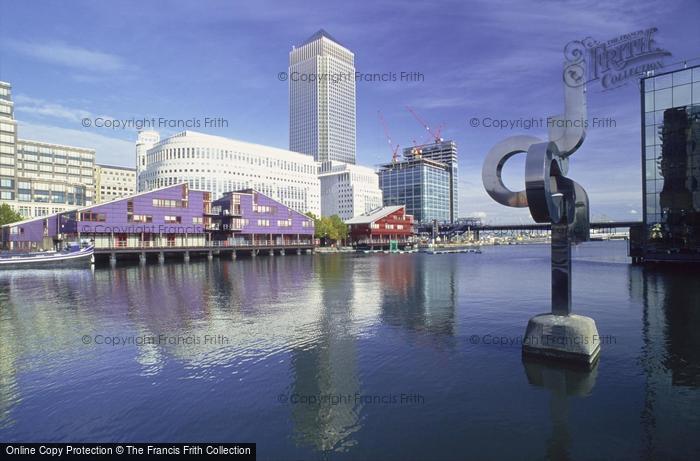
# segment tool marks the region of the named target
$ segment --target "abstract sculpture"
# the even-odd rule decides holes
[[[552,299],[551,314],[541,314],[530,319],[523,342],[523,353],[593,363],[600,353],[600,343],[595,323],[591,318],[572,314],[571,297],[571,243],[589,240],[589,206],[587,193],[579,184],[565,176],[568,171],[568,159],[582,144],[585,138],[586,114],[585,85],[573,86],[565,83],[565,114],[547,119],[549,142],[532,136],[515,136],[504,139],[492,148],[485,159],[482,172],[482,180],[487,193],[497,202],[510,207],[528,207],[534,220],[540,223],[551,222],[551,247]],[[504,185],[501,175],[504,164],[513,156],[520,153],[526,153],[526,189],[522,191],[511,191]],[[584,62],[576,62],[578,67],[584,66]]]

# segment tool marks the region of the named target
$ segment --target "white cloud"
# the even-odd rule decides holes
[[[15,105],[15,112],[20,113],[29,114],[42,117],[49,117],[62,119],[74,122],[80,122],[80,120],[87,117],[92,119],[92,114],[88,111],[81,109],[67,107],[61,104],[48,101],[20,94],[14,97]]]
[[[6,45],[14,51],[27,57],[48,63],[86,71],[102,73],[123,72],[130,70],[130,65],[119,56],[111,54],[70,45],[62,42],[53,42],[43,43],[9,40]]]

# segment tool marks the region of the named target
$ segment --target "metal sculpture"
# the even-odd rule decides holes
[[[509,137],[494,146],[485,159],[482,171],[482,180],[487,193],[497,202],[509,207],[528,207],[534,220],[539,223],[550,222],[551,226],[552,313],[534,317],[530,321],[524,342],[524,352],[564,358],[583,359],[590,363],[596,358],[600,350],[597,332],[593,319],[572,314],[571,297],[571,244],[588,240],[590,227],[588,196],[582,186],[567,177],[570,156],[582,145],[586,134],[586,106],[585,85],[573,86],[565,84],[565,113],[547,119],[549,140],[545,141],[535,137],[522,135]],[[504,164],[511,158],[519,153],[526,153],[525,172],[526,190],[512,191],[505,186],[501,177]],[[572,347],[555,343],[570,341],[579,342],[590,341],[592,347]]]

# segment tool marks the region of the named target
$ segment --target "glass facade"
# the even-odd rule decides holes
[[[405,205],[407,214],[413,215],[416,222],[427,223],[436,220],[440,222],[449,222],[451,213],[450,195],[450,171],[446,165],[424,159],[417,159],[384,165],[379,172],[380,189],[383,193],[383,202],[385,206]]]
[[[457,220],[459,216],[458,183],[458,153],[456,143],[450,140],[429,144],[406,148],[403,151],[404,158],[409,159],[419,156],[423,158],[436,161],[444,164],[448,167],[450,186],[450,214],[449,221],[453,222]]]
[[[641,81],[642,104],[644,220],[647,241],[654,246],[666,249],[699,251],[700,247],[700,66],[644,78]]]

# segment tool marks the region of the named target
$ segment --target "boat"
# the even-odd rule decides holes
[[[89,246],[82,248],[76,244],[69,244],[64,251],[50,251],[23,253],[14,253],[10,252],[0,255],[0,270],[5,269],[50,269],[72,267],[89,267],[94,261],[94,246]]]
[[[424,250],[425,253],[434,255],[441,254],[469,253],[474,253],[481,254],[481,249],[477,247],[437,247],[435,248],[431,248]]]

